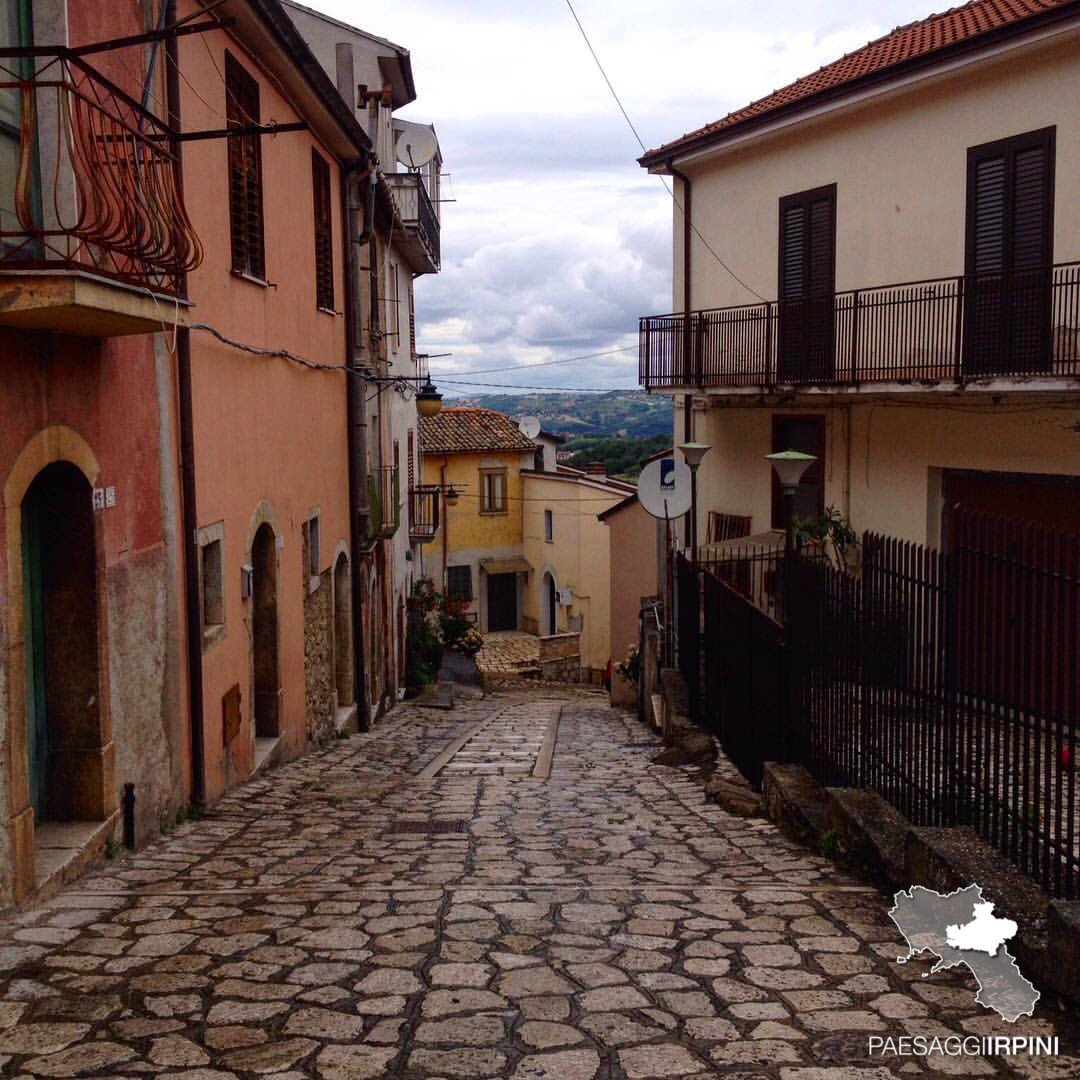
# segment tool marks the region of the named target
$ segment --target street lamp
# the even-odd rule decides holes
[[[415,393],[415,401],[418,414],[422,417],[429,418],[438,414],[442,406],[442,396],[429,378]]]
[[[691,472],[691,501],[689,537],[692,561],[697,563],[697,472],[703,458],[710,448],[710,444],[688,442],[679,445],[677,449],[683,454],[685,461]]]
[[[786,504],[786,520],[785,551],[792,551],[794,544],[794,497],[800,482],[807,469],[817,460],[817,456],[794,450],[787,450],[766,455],[766,459],[771,463],[780,483]]]
[[[455,506],[459,499],[459,495],[452,483],[444,490],[444,501],[447,506]]]

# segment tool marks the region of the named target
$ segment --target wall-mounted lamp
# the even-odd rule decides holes
[[[438,414],[442,406],[442,396],[429,378],[416,392],[415,397],[417,412],[422,417],[429,418]]]

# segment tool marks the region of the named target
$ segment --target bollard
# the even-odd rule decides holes
[[[132,851],[135,847],[135,800],[134,783],[124,783],[123,794],[123,835],[125,847]]]

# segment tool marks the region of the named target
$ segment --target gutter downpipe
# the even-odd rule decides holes
[[[205,801],[205,765],[202,639],[197,532],[198,525],[194,438],[190,330],[178,327],[176,335],[181,496],[181,527],[185,597],[185,609],[191,750],[191,804],[200,809]],[[180,129],[180,102],[177,40],[171,34],[166,40],[166,95],[169,126],[174,132]],[[174,140],[172,147],[176,160],[175,170],[178,195],[183,196],[182,143]],[[175,0],[167,0],[165,21],[168,26],[176,20]],[[187,276],[185,272],[180,277],[180,293],[187,300]]]
[[[674,167],[673,159],[669,159],[667,166],[669,173],[681,183],[683,195],[683,286],[682,290],[684,329],[684,359],[689,374],[693,374],[693,336],[691,322],[692,298],[691,275],[692,201],[692,186],[688,176]],[[684,442],[694,442],[693,423],[693,395],[689,393],[683,396],[684,426]],[[693,506],[686,516],[688,536],[696,533],[696,522],[690,521],[695,509]],[[690,554],[696,561],[696,551]]]
[[[348,376],[346,380],[350,541],[353,557],[350,580],[353,612],[352,629],[354,696],[358,709],[358,728],[363,732],[371,729],[371,711],[366,690],[366,663],[364,650],[363,615],[365,601],[358,564],[365,544],[370,516],[366,485],[368,448],[366,413],[366,381],[362,373],[365,366],[361,331],[360,252],[371,234],[370,200],[361,201],[358,188],[366,178],[369,191],[373,191],[373,166],[369,157],[361,157],[345,164],[342,170],[343,219],[346,223],[347,241],[345,272],[347,301],[345,308]]]

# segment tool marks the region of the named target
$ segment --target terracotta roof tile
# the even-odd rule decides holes
[[[490,409],[460,406],[445,406],[434,417],[420,418],[421,451],[433,454],[512,450],[536,450],[536,445],[522,434],[518,427],[508,416]]]
[[[790,106],[823,92],[837,89],[906,62],[928,57],[939,50],[971,40],[982,34],[1014,25],[1041,14],[1076,5],[1075,0],[973,0],[969,3],[902,26],[774,92],[714,122],[647,152],[640,161],[647,164],[684,146],[723,132],[786,106]]]

